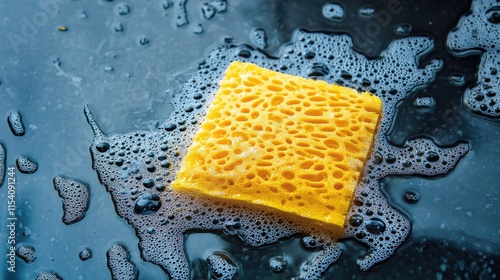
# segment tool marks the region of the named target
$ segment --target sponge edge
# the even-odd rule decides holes
[[[204,120],[195,136],[172,186],[173,190],[246,204],[252,207],[270,208],[326,226],[336,232],[340,232],[343,228],[351,200],[370,150],[381,114],[382,103],[379,98],[368,93],[360,94],[352,89],[271,71],[250,63],[234,62],[229,66]]]

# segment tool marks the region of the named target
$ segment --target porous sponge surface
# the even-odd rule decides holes
[[[320,81],[309,80],[268,70],[250,63],[234,62],[229,66],[204,120],[195,136],[172,186],[174,190],[247,203],[257,207],[269,207],[288,213],[339,227],[343,227],[353,194],[370,151],[383,105],[379,98],[368,93],[360,94],[354,90]]]

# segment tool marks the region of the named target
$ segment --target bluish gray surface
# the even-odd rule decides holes
[[[408,241],[385,263],[368,272],[360,272],[354,262],[363,248],[351,242],[338,264],[331,267],[324,279],[352,277],[398,279],[404,277],[431,278],[476,277],[499,276],[500,246],[499,192],[500,122],[471,114],[461,103],[462,90],[474,83],[479,56],[454,57],[446,49],[446,35],[469,8],[470,3],[408,3],[401,0],[402,12],[391,16],[386,23],[358,15],[359,8],[368,6],[365,2],[341,2],[346,12],[344,21],[333,21],[322,16],[324,1],[229,1],[228,10],[208,20],[204,19],[201,8],[204,1],[187,1],[188,24],[177,28],[174,7],[164,9],[160,0],[138,3],[100,0],[80,1],[59,0],[21,3],[10,0],[0,4],[2,44],[0,48],[0,118],[0,138],[7,150],[7,167],[14,166],[17,156],[28,155],[40,165],[34,175],[16,172],[17,242],[34,246],[37,256],[35,263],[26,264],[18,258],[15,275],[2,271],[3,278],[32,279],[39,271],[53,271],[65,279],[93,279],[97,275],[107,278],[112,277],[106,265],[106,251],[114,244],[126,244],[141,279],[166,276],[159,267],[142,261],[137,246],[138,241],[131,227],[117,217],[110,196],[100,184],[94,171],[88,149],[93,136],[83,114],[83,104],[90,104],[103,130],[110,134],[153,128],[167,117],[171,109],[168,100],[212,49],[232,37],[236,43],[252,43],[251,33],[256,28],[265,29],[268,40],[267,52],[272,53],[289,40],[297,28],[329,32],[346,32],[360,40],[354,40],[355,48],[374,58],[392,39],[402,37],[395,31],[401,23],[412,24],[410,35],[425,35],[434,39],[436,47],[422,61],[440,57],[444,64],[435,81],[411,94],[401,105],[389,138],[393,143],[402,144],[409,138],[422,135],[434,138],[441,145],[450,145],[459,141],[468,141],[473,148],[449,175],[433,178],[393,178],[385,180],[385,189],[395,204],[408,213],[413,222],[413,230]],[[266,248],[246,248],[236,239],[211,233],[197,233],[188,237],[186,248],[196,276],[206,275],[206,270],[199,260],[205,251],[227,251],[242,266],[239,279],[252,279],[256,276],[278,279],[297,274],[298,266],[308,254],[295,238]],[[70,225],[63,224],[61,201],[51,182],[55,175],[65,175],[89,183],[91,190],[90,206],[83,221]],[[0,189],[0,245],[7,241],[7,205],[7,180]],[[14,110],[21,112],[26,130],[25,136],[13,136],[7,124],[8,113]],[[290,258],[287,270],[282,274],[273,274],[268,267],[268,260],[281,254]],[[436,104],[429,108],[413,107],[414,99],[422,96],[432,96]],[[414,205],[406,204],[401,197],[408,189],[420,193],[420,201]],[[377,34],[364,34],[373,44],[367,45],[358,32],[376,24],[380,27]],[[93,257],[84,262],[77,255],[85,247],[92,249]],[[463,75],[465,84],[457,86],[449,82],[450,75]],[[384,2],[369,2],[376,12],[388,9]],[[119,10],[125,2],[130,6],[130,13],[121,16]],[[195,34],[197,23],[203,24],[204,34]],[[2,245],[0,259],[4,265],[7,251]],[[123,25],[123,32],[115,32],[117,24]],[[58,31],[59,26],[67,26],[67,32]]]

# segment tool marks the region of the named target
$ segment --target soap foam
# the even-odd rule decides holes
[[[88,208],[89,201],[90,197],[90,190],[88,185],[82,182],[76,180],[65,178],[61,176],[56,176],[53,180],[53,184],[60,197],[63,199],[63,217],[62,219],[65,224],[72,224],[77,222],[83,219]]]
[[[11,112],[10,112],[7,119],[9,127],[12,133],[16,136],[23,136],[25,133],[25,129],[21,114],[17,111],[13,111]]]
[[[36,259],[36,252],[34,247],[29,245],[21,245],[17,247],[16,251],[16,255],[28,264],[29,264],[35,261]]]
[[[36,172],[38,169],[38,163],[31,158],[26,156],[20,156],[16,159],[16,163],[18,170],[22,173],[27,174],[31,174]]]
[[[173,112],[162,126],[152,131],[142,131],[106,136],[100,129],[88,107],[84,110],[95,135],[91,149],[93,165],[102,183],[110,193],[115,204],[118,215],[123,218],[135,229],[140,240],[139,246],[144,260],[160,265],[169,273],[172,279],[190,279],[190,267],[184,251],[184,233],[191,230],[222,231],[228,235],[237,235],[245,243],[251,246],[259,246],[276,242],[280,239],[307,232],[312,236],[303,239],[305,247],[322,249],[301,266],[300,278],[309,279],[319,279],[332,263],[338,260],[342,251],[339,241],[323,230],[306,227],[295,219],[266,210],[248,209],[243,205],[228,203],[174,192],[170,188],[193,137],[204,117],[227,67],[233,61],[251,62],[267,69],[307,78],[319,79],[375,94],[383,100],[383,114],[375,140],[374,147],[366,164],[346,221],[344,238],[354,238],[369,247],[368,255],[358,261],[361,269],[365,270],[386,259],[404,242],[411,229],[409,218],[389,204],[388,199],[381,193],[380,180],[389,175],[417,175],[432,176],[449,172],[469,148],[465,142],[445,149],[437,146],[429,139],[412,139],[401,148],[390,144],[385,137],[394,117],[396,104],[407,96],[413,88],[430,83],[441,66],[441,61],[433,60],[422,69],[417,65],[418,57],[432,47],[432,41],[425,37],[413,37],[396,40],[377,59],[371,60],[353,50],[351,37],[344,35],[331,35],[298,31],[293,41],[281,48],[278,57],[271,57],[246,45],[224,45],[213,51],[172,99]],[[145,205],[154,205],[157,196],[162,205],[145,212],[135,211],[136,203],[140,201],[140,210]]]
[[[471,111],[477,114],[495,118],[500,117],[500,58],[499,54],[500,50],[500,45],[498,40],[500,37],[500,7],[498,1],[494,0],[474,0],[472,3],[471,12],[461,18],[459,23],[455,30],[449,33],[448,38],[448,46],[453,51],[466,55],[472,52],[481,51],[482,55],[477,76],[478,77],[477,84],[466,90],[463,97],[464,103]]]
[[[113,245],[108,249],[106,254],[107,258],[107,264],[109,268],[111,273],[112,279],[119,280],[128,280],[137,279],[137,272],[134,264],[130,261],[130,257],[126,247],[123,245]]]

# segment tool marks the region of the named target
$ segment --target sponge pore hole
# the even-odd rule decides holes
[[[321,110],[317,109],[309,109],[304,112],[305,115],[312,116],[323,116],[323,112]]]
[[[341,179],[344,175],[345,174],[341,171],[337,170],[333,172],[333,176],[338,179]]]
[[[266,170],[258,170],[257,173],[258,176],[264,180],[267,181],[270,179],[270,172]]]
[[[284,100],[284,97],[282,96],[276,96],[271,99],[271,105],[273,106],[277,106],[281,104]]]
[[[314,164],[314,162],[312,161],[306,161],[304,162],[299,166],[303,169],[310,169]]]
[[[294,173],[290,171],[283,171],[282,174],[283,177],[288,180],[291,180],[295,178],[295,173]]]
[[[324,180],[328,179],[328,176],[326,172],[318,172],[320,173],[310,174],[303,174],[299,176],[302,180],[303,179],[314,182],[320,182]]]
[[[221,150],[216,152],[210,157],[215,160],[216,159],[220,159],[225,157],[228,156],[229,152],[224,150]]]
[[[287,192],[293,192],[297,190],[295,189],[297,189],[295,185],[294,185],[290,183],[286,182],[281,184],[281,188]]]
[[[284,90],[284,88],[277,85],[271,84],[267,86],[267,89],[272,90],[270,91],[280,92]]]

